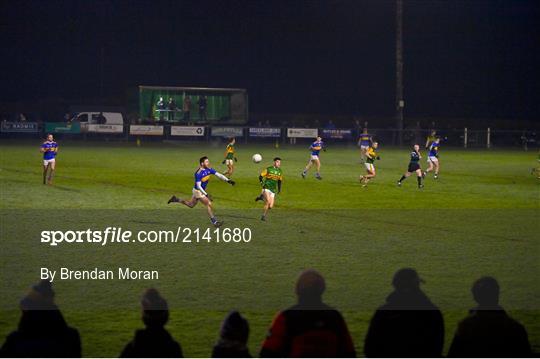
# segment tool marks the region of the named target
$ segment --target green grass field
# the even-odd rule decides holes
[[[400,189],[395,184],[407,166],[409,149],[381,148],[377,178],[364,189],[357,181],[363,170],[356,147],[331,147],[322,156],[322,182],[312,176],[304,180],[299,175],[309,156],[306,146],[237,145],[238,157],[235,188],[214,178],[207,189],[213,196],[217,216],[225,222],[225,227],[251,228],[252,240],[248,243],[188,243],[62,244],[55,248],[39,242],[41,230],[98,229],[114,226],[132,230],[174,230],[177,226],[207,229],[210,225],[204,209],[165,204],[170,195],[190,196],[198,157],[208,155],[216,168],[222,171],[223,144],[146,144],[139,148],[132,144],[61,142],[54,187],[41,185],[39,143],[2,141],[0,145],[1,212],[0,341],[16,327],[19,316],[18,301],[38,278],[40,267],[81,269],[126,267],[159,270],[159,280],[123,281],[55,281],[56,298],[69,323],[80,330],[84,356],[117,356],[136,328],[141,326],[138,300],[144,288],[155,286],[168,299],[171,310],[170,332],[180,341],[186,356],[208,356],[217,338],[221,320],[230,309],[238,309],[251,321],[250,350],[255,356],[276,311],[294,303],[294,281],[301,269],[318,268],[327,279],[326,302],[343,311],[359,355],[363,355],[363,341],[370,317],[391,290],[392,273],[405,266],[415,267],[426,281],[423,289],[444,312],[446,327],[446,353],[457,324],[474,304],[469,290],[473,281],[483,275],[494,275],[502,285],[501,304],[527,328],[533,349],[540,352],[540,307],[539,182],[530,172],[537,165],[537,152],[441,149],[441,179],[426,178],[424,190],[417,190],[415,178],[409,178]],[[253,201],[259,192],[258,173],[276,155],[282,156],[283,190],[266,224],[259,220],[262,205]],[[249,158],[256,152],[263,154],[263,164],[253,164]]]

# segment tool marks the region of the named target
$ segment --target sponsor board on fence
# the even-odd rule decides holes
[[[98,133],[123,133],[123,125],[116,125],[96,124],[89,124],[86,126],[87,132]]]
[[[249,136],[252,137],[268,137],[279,138],[281,135],[281,129],[279,128],[249,128]]]
[[[201,126],[171,126],[171,136],[204,136],[205,132],[205,128]]]
[[[162,126],[148,125],[130,125],[130,135],[143,135],[158,136],[162,136],[164,132],[164,127]]]
[[[243,128],[241,127],[212,127],[211,130],[211,136],[228,137],[244,136],[243,135]]]
[[[322,131],[322,135],[324,138],[339,139],[348,139],[352,138],[352,130],[350,129],[323,129]]]
[[[318,129],[314,128],[287,128],[287,137],[292,138],[314,138],[318,136]]]
[[[38,131],[38,124],[35,122],[17,122],[3,121],[0,128],[1,132],[16,132],[33,133],[37,133]]]
[[[62,122],[48,122],[46,123],[45,124],[45,131],[49,133],[66,133],[79,134],[81,131],[81,126],[79,122],[68,123]]]

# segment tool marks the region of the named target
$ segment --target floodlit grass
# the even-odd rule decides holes
[[[84,243],[53,247],[39,243],[40,231],[116,227],[132,230],[175,230],[178,226],[207,229],[210,225],[204,210],[165,204],[170,195],[189,197],[199,156],[208,155],[216,169],[224,171],[222,145],[179,144],[144,144],[139,148],[132,144],[76,143],[60,141],[55,186],[42,186],[39,144],[0,142],[1,256],[0,339],[15,328],[19,315],[17,304],[30,285],[38,280],[40,267],[81,269],[126,267],[159,270],[159,281],[54,281],[57,299],[69,323],[81,331],[84,356],[116,356],[141,324],[138,301],[141,291],[153,285],[168,299],[172,311],[168,329],[181,342],[186,356],[208,356],[218,335],[220,322],[230,308],[240,309],[251,324],[250,349],[255,355],[276,311],[293,303],[295,276],[308,266],[320,270],[328,280],[325,301],[343,311],[360,356],[363,352],[363,341],[371,314],[391,290],[391,276],[399,267],[414,266],[426,281],[424,289],[445,314],[447,350],[457,323],[474,304],[468,289],[480,275],[494,275],[502,285],[502,304],[526,326],[535,351],[540,350],[539,265],[539,181],[529,173],[537,164],[536,152],[441,149],[441,179],[426,178],[424,190],[418,190],[413,176],[399,189],[395,184],[407,166],[409,150],[380,148],[381,161],[376,164],[379,176],[363,189],[357,179],[364,171],[356,147],[331,147],[321,156],[323,181],[317,181],[311,173],[304,181],[299,175],[309,156],[306,146],[237,145],[239,162],[233,178],[238,182],[235,188],[213,177],[207,191],[215,198],[215,211],[226,227],[251,228],[253,237],[250,243],[131,243],[100,246]],[[266,223],[260,223],[261,204],[253,201],[259,192],[258,173],[276,155],[281,157],[284,176],[283,191]],[[250,159],[253,152],[263,154],[263,164],[253,164]]]

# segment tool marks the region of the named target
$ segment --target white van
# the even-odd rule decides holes
[[[81,132],[86,133],[86,132],[93,133],[108,133],[119,134],[123,133],[124,129],[123,123],[124,123],[122,114],[118,112],[79,112],[73,117],[72,122],[79,122],[80,126]]]
[[[123,125],[124,122],[122,114],[119,112],[79,112],[73,117],[72,121],[80,122],[82,127],[88,124],[95,124],[118,125]]]

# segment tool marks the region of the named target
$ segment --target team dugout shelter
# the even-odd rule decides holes
[[[225,88],[179,87],[151,86],[139,86],[139,106],[140,118],[146,121],[190,123],[197,124],[245,124],[248,120],[248,95],[246,89]],[[189,97],[191,101],[189,114],[186,110],[188,106],[186,101]],[[201,101],[206,104],[204,112],[200,108]],[[172,98],[172,106],[170,100]]]

